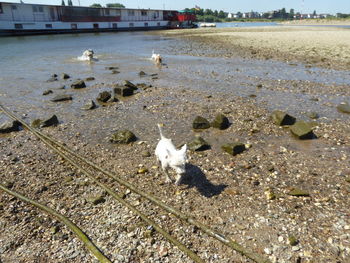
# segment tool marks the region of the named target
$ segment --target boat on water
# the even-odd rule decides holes
[[[99,32],[114,31],[149,30],[194,27],[195,15],[184,11],[147,9],[113,8],[104,8],[73,6],[66,6],[52,5],[0,2],[0,36],[44,34],[67,33]]]

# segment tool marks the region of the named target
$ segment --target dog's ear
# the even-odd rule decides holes
[[[185,146],[184,144],[180,150],[181,152],[185,153],[187,150],[187,144],[185,144]]]

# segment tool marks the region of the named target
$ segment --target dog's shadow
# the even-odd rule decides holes
[[[190,164],[186,164],[186,173],[182,180],[181,179],[181,184],[187,185],[189,189],[190,188],[195,187],[201,195],[206,196],[204,197],[210,198],[216,195],[218,195],[228,186],[224,184],[215,185],[210,182],[200,168],[194,165]]]

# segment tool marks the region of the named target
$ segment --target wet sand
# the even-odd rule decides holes
[[[166,65],[157,68],[151,61],[135,64],[114,64],[123,75],[112,80],[106,78],[108,73],[94,75],[95,80],[87,83],[87,89],[75,90],[68,88],[63,91],[74,95],[71,102],[53,103],[48,100],[61,91],[55,89],[49,97],[41,96],[39,92],[23,94],[34,104],[24,102],[11,93],[3,103],[27,121],[55,113],[61,122],[57,127],[45,128],[43,132],[62,142],[80,154],[174,206],[222,232],[243,245],[275,262],[346,262],[349,257],[350,206],[348,201],[350,173],[349,166],[350,146],[349,115],[337,111],[336,106],[342,101],[349,101],[349,71],[337,70],[344,67],[343,56],[328,65],[322,62],[302,64],[309,59],[307,52],[302,53],[291,62],[285,63],[295,45],[294,41],[284,41],[284,37],[299,31],[305,40],[308,36],[300,29],[265,28],[261,29],[220,30],[190,30],[157,32],[172,40],[160,50]],[[92,205],[88,198],[104,193],[79,172],[73,169],[49,150],[28,131],[23,130],[0,137],[2,181],[13,182],[13,189],[49,205],[68,216],[81,227],[113,262],[192,262],[156,233],[150,233],[141,220],[106,195],[104,204]],[[59,223],[29,206],[0,192],[0,258],[2,262],[95,262],[72,233]],[[127,191],[108,179],[102,179],[132,203],[168,229],[207,262],[251,262],[195,229],[144,203],[140,197]],[[165,124],[164,132],[177,146],[190,141],[198,134],[211,144],[211,149],[203,152],[188,152],[189,161],[187,177],[180,186],[166,184],[153,154],[159,135],[156,125],[159,121]],[[270,115],[274,109],[284,110],[301,120],[314,121],[307,116],[308,112],[315,111],[319,114],[314,131],[318,138],[304,141],[293,138],[288,128],[282,128],[272,123]],[[89,99],[95,99],[99,92],[112,89],[113,83],[122,81],[125,75],[134,83],[145,83],[152,86],[138,91],[134,96],[87,111],[80,110],[80,106]],[[232,123],[227,130],[209,129],[199,133],[192,129],[192,121],[198,114],[211,121],[217,113],[224,113]],[[117,129],[129,129],[137,135],[139,141],[130,145],[109,144],[108,138]],[[231,156],[221,150],[221,144],[237,141],[250,145],[249,149],[239,155]],[[266,52],[270,57],[266,60],[262,49],[257,49],[255,36],[259,39],[270,38],[276,50]],[[63,84],[69,86],[70,80],[46,83],[43,78],[40,91]],[[296,197],[288,194],[293,187],[307,191],[310,197]],[[316,49],[324,54],[327,48],[323,41]],[[140,167],[148,168],[148,172],[144,174],[137,173]],[[150,75],[143,77],[137,75],[141,69]],[[274,193],[276,198],[269,198],[266,192]],[[290,245],[291,237],[295,237],[297,243]],[[303,47],[312,48],[306,41]],[[150,157],[143,156],[145,151],[150,153]],[[334,34],[343,31],[331,29]]]

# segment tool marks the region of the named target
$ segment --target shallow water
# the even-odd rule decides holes
[[[50,96],[42,96],[42,92],[47,89],[56,89],[63,84],[69,84],[69,82],[46,82],[52,73],[60,74],[64,72],[69,74],[74,79],[92,76],[97,80],[87,83],[89,86],[99,83],[116,83],[126,79],[137,82],[145,81],[137,75],[142,70],[148,73],[159,73],[159,79],[154,81],[155,85],[182,89],[186,88],[224,94],[233,94],[246,97],[252,94],[257,94],[257,102],[265,104],[270,110],[279,109],[284,109],[297,116],[306,111],[317,111],[322,117],[331,118],[347,118],[347,115],[338,114],[335,107],[324,107],[325,103],[337,104],[343,101],[350,101],[350,97],[333,94],[320,95],[322,103],[310,100],[311,96],[307,94],[278,91],[271,89],[256,89],[257,84],[264,81],[294,80],[331,85],[350,85],[350,72],[315,68],[306,68],[303,64],[291,65],[281,62],[234,58],[195,57],[187,55],[174,55],[177,47],[181,47],[181,40],[177,40],[146,34],[142,32],[123,32],[117,33],[77,34],[40,36],[10,37],[0,39],[0,101],[7,106],[13,106],[20,112],[28,112],[29,108],[35,115],[39,115],[41,111],[62,109],[65,113],[79,116],[81,104],[88,98],[94,99],[88,91],[78,91],[82,96],[80,100],[70,101],[71,107],[66,107],[61,104],[52,105],[48,100]],[[97,60],[91,63],[77,59],[83,51],[90,48],[94,50]],[[166,65],[160,68],[155,66],[150,59],[153,50],[162,55]],[[104,68],[108,66],[118,66],[121,74],[113,74]],[[62,92],[70,93],[69,88]]]

